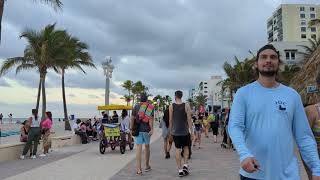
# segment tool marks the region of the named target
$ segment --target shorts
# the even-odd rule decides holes
[[[175,146],[177,149],[181,149],[185,147],[191,146],[191,141],[190,134],[183,136],[174,136],[173,134],[173,138],[175,145]]]
[[[195,127],[194,130],[195,133],[200,133],[202,130],[202,128],[200,127]]]
[[[148,132],[139,132],[139,135],[135,137],[135,143],[139,145],[142,144],[150,144],[150,136]]]

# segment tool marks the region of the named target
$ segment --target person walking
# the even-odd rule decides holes
[[[202,121],[203,117],[199,112],[199,115],[198,116],[193,118],[194,130],[194,134],[193,143],[192,143],[194,147],[196,146],[196,142],[198,142],[198,149],[202,148],[201,147],[201,142],[202,126]]]
[[[191,138],[190,133],[192,130],[191,109],[189,105],[185,103],[182,102],[182,98],[183,94],[182,91],[179,90],[175,92],[175,103],[171,104],[169,108],[169,125],[170,133],[173,137],[176,149],[176,161],[178,169],[178,175],[181,177],[185,176],[189,174],[189,167],[188,162],[189,152],[189,148],[191,144]],[[182,149],[184,153],[183,155],[183,159],[182,160],[181,155]]]
[[[12,124],[13,120],[13,115],[10,113],[8,116],[9,119],[9,123]]]
[[[4,114],[0,113],[0,123],[3,124],[3,115]]]
[[[311,170],[313,180],[320,180],[320,162],[315,140],[307,119],[300,96],[295,90],[280,83],[276,80],[277,73],[281,62],[279,58],[279,52],[271,45],[264,45],[257,53],[256,60],[254,65],[258,74],[257,80],[237,90],[230,113],[230,120],[228,126],[228,132],[237,151],[240,157],[241,166],[240,173],[240,179],[247,180],[257,179],[274,180],[300,180],[299,167],[298,159],[295,154],[295,145],[296,143],[304,161]]]
[[[209,127],[208,116],[208,112],[205,112],[205,116],[203,120],[203,126],[206,139],[207,138],[209,138]]]
[[[142,150],[142,146],[144,143],[145,147],[145,167],[144,171],[147,172],[151,170],[150,161],[150,139],[153,133],[154,129],[153,125],[154,119],[154,108],[152,104],[148,103],[148,98],[146,94],[147,93],[141,93],[140,96],[140,102],[135,105],[133,110],[132,113],[130,126],[130,130],[132,133],[133,127],[135,124],[139,128],[135,130],[139,133],[137,134],[135,138],[135,142],[137,146],[136,153],[136,175],[142,175],[141,158]]]
[[[172,146],[173,140],[171,135],[169,131],[169,108],[167,107],[164,112],[164,114],[163,118],[161,122],[162,134],[162,136],[164,140],[164,147],[165,159],[169,159],[170,157],[170,151]]]
[[[41,122],[42,132],[43,146],[43,150],[44,150],[43,154],[40,154],[39,157],[44,157],[49,153],[49,149],[51,146],[51,133],[50,129],[52,128],[52,113],[50,112],[46,112],[46,118],[45,120]]]
[[[306,107],[305,109],[309,124],[315,137],[317,143],[317,147],[318,153],[319,155],[320,149],[320,102],[317,103]],[[304,166],[308,175],[309,180],[312,180],[312,173],[310,169],[306,164],[303,160],[303,162]],[[320,87],[320,71],[319,71],[316,78],[316,82],[318,87]]]
[[[30,129],[28,133],[28,138],[27,142],[24,147],[22,155],[21,154],[20,159],[25,159],[25,156],[32,145],[33,142],[33,149],[32,147],[33,152],[31,158],[31,159],[35,159],[36,158],[37,150],[39,142],[41,136],[40,127],[40,122],[38,118],[38,113],[37,109],[32,109],[32,115],[28,120],[31,124]]]
[[[216,108],[213,113],[214,114],[209,115],[211,116],[210,119],[210,126],[212,130],[213,135],[214,143],[217,143],[217,138],[219,126],[219,120]]]

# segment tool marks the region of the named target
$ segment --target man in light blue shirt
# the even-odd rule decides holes
[[[280,61],[278,51],[271,45],[267,45],[258,50],[255,67],[259,75],[258,80],[250,84],[239,89],[236,94],[232,105],[230,119],[228,127],[228,132],[239,155],[241,164],[240,175],[240,180],[252,180],[256,179],[269,180],[300,180],[299,167],[297,158],[294,151],[296,142],[302,156],[308,167],[312,170],[313,180],[320,180],[320,163],[315,140],[309,125],[299,94],[293,89],[283,85],[276,81],[276,75],[279,69]]]

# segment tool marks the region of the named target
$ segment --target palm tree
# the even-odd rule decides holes
[[[61,9],[63,4],[62,3],[60,0],[33,0],[34,2],[38,2],[50,5],[56,10]],[[5,1],[7,0],[0,0],[0,41],[1,43],[1,38],[2,24],[2,20],[4,9]]]
[[[130,97],[130,99],[129,104],[131,100],[131,94],[133,86],[133,82],[130,80],[126,80],[121,86],[126,90],[128,91],[128,97]],[[129,100],[128,98],[127,100]]]
[[[195,104],[198,109],[200,106],[204,106],[207,100],[207,96],[202,94],[201,94],[195,97]]]
[[[138,94],[145,93],[148,91],[148,87],[147,87],[144,85],[143,84],[141,81],[137,81],[137,82],[133,84],[132,90],[133,98],[133,102],[132,104],[133,106],[136,99],[136,97]]]
[[[291,81],[295,75],[299,72],[301,68],[297,65],[285,65],[284,69],[281,71],[280,76],[280,81],[284,84],[288,86],[289,86]]]
[[[320,45],[320,39],[317,40],[313,39],[308,39],[308,40],[310,44],[309,46],[303,45],[297,45],[301,47],[306,51],[304,52],[298,52],[298,53],[303,55],[304,57],[304,59],[308,59],[317,49]]]
[[[310,20],[308,23],[309,28],[310,27],[315,25],[319,25],[320,23],[320,19],[312,19],[314,20]]]
[[[66,100],[65,91],[65,74],[67,69],[74,68],[86,73],[83,69],[82,66],[84,66],[96,68],[92,61],[92,59],[90,55],[87,50],[88,50],[88,46],[86,43],[82,42],[77,38],[70,35],[66,32],[64,35],[65,37],[63,42],[61,43],[64,43],[64,52],[62,56],[63,61],[58,61],[58,66],[61,72],[62,78],[62,90],[63,100],[64,114],[65,126],[65,130],[71,130],[70,121],[69,123],[68,117]]]
[[[125,95],[122,97],[120,98],[123,99],[126,101],[128,107],[132,99],[132,96],[126,95]]]
[[[157,102],[159,101],[159,105],[158,107],[158,103],[157,103],[156,108],[157,109],[164,109],[165,103],[165,97],[160,96],[162,95],[158,95],[154,97],[153,100],[155,102]]]
[[[29,29],[25,30],[21,35],[20,38],[25,38],[28,44],[25,49],[23,57],[16,57],[7,59],[2,65],[0,71],[0,76],[4,75],[8,70],[16,66],[16,73],[18,73],[22,70],[37,69],[40,75],[40,79],[42,94],[42,118],[46,117],[45,116],[46,108],[46,99],[45,82],[48,69],[52,69],[57,72],[59,72],[57,62],[62,60],[61,55],[63,52],[63,39],[66,32],[59,30],[55,30],[55,24],[47,25],[44,29],[39,32]]]

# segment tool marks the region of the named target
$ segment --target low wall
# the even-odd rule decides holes
[[[0,144],[0,162],[15,160],[19,158],[22,153],[23,148],[25,144],[26,143],[20,142],[16,143],[8,144]],[[52,148],[54,149],[77,144],[81,144],[81,140],[79,136],[77,135],[68,135],[64,136],[52,137]],[[38,147],[38,154],[40,154],[43,152],[43,148],[42,141],[40,141],[40,145]],[[29,151],[28,154],[26,155],[29,155]]]

